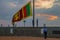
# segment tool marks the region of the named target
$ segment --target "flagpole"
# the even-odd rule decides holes
[[[38,19],[36,19],[37,27],[38,29]]]
[[[3,25],[4,24],[1,24],[1,28]]]
[[[34,0],[33,1],[33,27],[34,29],[35,22],[34,21],[35,19],[34,14],[35,16],[34,11]]]

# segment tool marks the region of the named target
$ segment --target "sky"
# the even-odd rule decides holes
[[[34,5],[35,9],[35,27],[36,25],[36,19],[38,19],[38,26],[40,27],[44,25],[42,24],[46,24],[48,26],[60,26],[60,0],[35,0],[34,4],[35,6]],[[12,26],[11,20],[12,20],[13,15],[25,5],[27,4],[25,3],[29,3],[27,2],[31,1],[31,5],[33,8],[32,3],[33,3],[32,0],[0,0],[0,25],[3,24],[4,28],[6,25],[7,27],[9,23],[9,26]],[[26,20],[25,26],[27,27],[31,26],[32,28],[32,24],[33,16],[29,17],[31,18],[24,19]],[[24,22],[22,21],[18,21],[20,22],[16,22],[16,25],[21,27],[24,26]]]

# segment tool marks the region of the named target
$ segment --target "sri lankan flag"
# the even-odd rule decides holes
[[[31,2],[29,2],[17,12],[13,15],[12,22],[12,23],[20,21],[23,19],[28,18],[26,17],[32,16],[32,11],[31,6]]]

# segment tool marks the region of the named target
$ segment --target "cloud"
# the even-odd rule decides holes
[[[58,16],[55,16],[53,15],[49,17],[48,20],[54,20],[58,19]]]
[[[46,8],[47,9],[48,8],[52,8],[54,4],[55,0],[36,0],[35,3],[35,7],[38,8]]]
[[[5,20],[1,20],[0,18],[0,25],[3,24],[3,26],[7,26],[8,24],[9,23]]]
[[[56,3],[54,4],[60,6],[60,2]]]
[[[8,24],[11,28],[13,26],[11,22],[12,21],[0,19],[0,27],[2,23],[3,27],[8,27]]]
[[[14,7],[18,6],[15,4],[17,3],[11,2],[7,3],[10,5],[8,6]]]
[[[46,14],[36,14],[36,16],[41,17],[46,17],[47,19],[48,20],[53,21],[58,19],[58,16]]]

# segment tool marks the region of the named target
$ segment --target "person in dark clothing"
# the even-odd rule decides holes
[[[43,28],[44,35],[44,39],[47,39],[47,31],[46,24],[44,24],[44,30]]]

